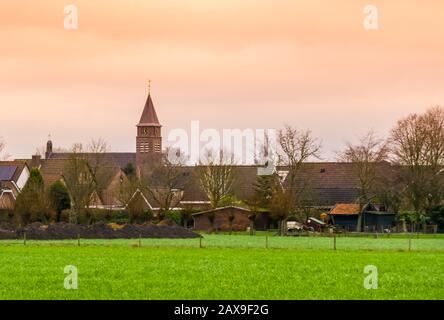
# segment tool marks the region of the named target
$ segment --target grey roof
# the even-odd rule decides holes
[[[8,181],[12,180],[13,176],[17,169],[17,166],[1,166],[0,169],[0,181]]]
[[[358,188],[342,188],[339,186],[336,188],[318,188],[313,190],[318,193],[319,205],[333,205],[337,203],[351,203],[355,202],[358,197]]]
[[[0,180],[7,181],[12,181],[17,182],[21,174],[25,168],[26,167],[28,167],[26,161],[24,160],[16,160],[12,161],[0,161],[0,168],[8,168],[6,169],[1,169],[3,172],[4,177]],[[10,174],[12,170],[13,170],[12,177]],[[12,169],[10,168],[15,168],[14,170]]]
[[[103,163],[105,163],[109,166],[117,166],[123,168],[129,163],[136,164],[136,153],[129,153],[109,152],[107,153],[100,154],[101,157],[103,157]],[[73,153],[51,153],[48,159],[53,159],[53,160],[57,159],[62,160],[68,159]],[[88,153],[84,153],[81,155],[90,156],[94,156],[94,154]]]

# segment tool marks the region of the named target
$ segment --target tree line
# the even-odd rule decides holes
[[[131,223],[153,219],[153,213],[146,209],[146,197],[157,207],[157,218],[161,220],[171,213],[171,209],[177,207],[184,196],[183,189],[190,183],[196,183],[214,209],[227,204],[238,204],[251,208],[252,228],[257,215],[267,210],[277,222],[282,233],[287,219],[292,216],[302,221],[313,213],[313,208],[319,201],[315,188],[307,171],[306,161],[321,160],[321,142],[308,131],[285,125],[278,133],[278,167],[282,169],[267,176],[258,176],[252,187],[253,192],[240,199],[236,198],[235,187],[240,181],[234,157],[223,150],[209,150],[206,156],[195,167],[192,177],[184,176],[185,159],[178,153],[174,159],[164,157],[159,165],[148,168],[137,168],[130,163],[124,168],[117,186],[110,187],[110,182],[115,180],[115,167],[107,161],[105,154],[109,147],[103,140],[92,141],[86,148],[80,144],[74,146],[63,170],[63,182],[59,181],[45,189],[40,173],[35,169],[31,169],[31,177],[17,199],[15,213],[21,223],[51,220],[59,221],[63,210],[70,209],[70,221],[92,223],[94,219],[90,209],[98,199],[111,196],[127,206]],[[429,222],[442,224],[444,219],[441,212],[444,195],[444,108],[436,106],[420,114],[411,114],[397,121],[386,138],[380,138],[373,130],[363,134],[357,143],[347,142],[344,148],[337,152],[337,161],[350,163],[358,194],[356,201],[362,206],[371,201],[378,203],[387,210],[409,218],[411,223],[424,225]],[[179,218],[185,225],[191,218],[192,209],[184,207]],[[363,217],[359,216],[357,230],[361,230]],[[214,215],[209,214],[210,223],[214,224]]]

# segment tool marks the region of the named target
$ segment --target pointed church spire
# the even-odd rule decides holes
[[[160,124],[153,104],[150,93],[151,85],[151,81],[149,81],[149,88],[148,97],[147,99],[138,125],[141,126],[160,126]]]

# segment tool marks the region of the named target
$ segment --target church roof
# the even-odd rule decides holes
[[[160,126],[160,124],[150,95],[149,93],[147,100],[145,104],[144,109],[139,122],[138,126]]]
[[[110,167],[114,166],[118,167],[123,168],[129,163],[136,164],[136,153],[122,152],[105,152],[107,153],[100,154],[86,153],[82,153],[83,156],[88,157],[101,156],[101,161],[105,166]],[[55,161],[49,161],[48,163],[51,168],[55,166],[58,167],[65,165],[63,164],[74,154],[69,152],[63,153],[51,153],[48,160],[59,160],[59,162]],[[45,162],[43,166],[46,166]]]

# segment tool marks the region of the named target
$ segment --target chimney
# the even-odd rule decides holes
[[[32,158],[31,162],[31,166],[32,168],[37,167],[35,168],[40,168],[41,164],[41,156],[39,155],[33,155]]]

